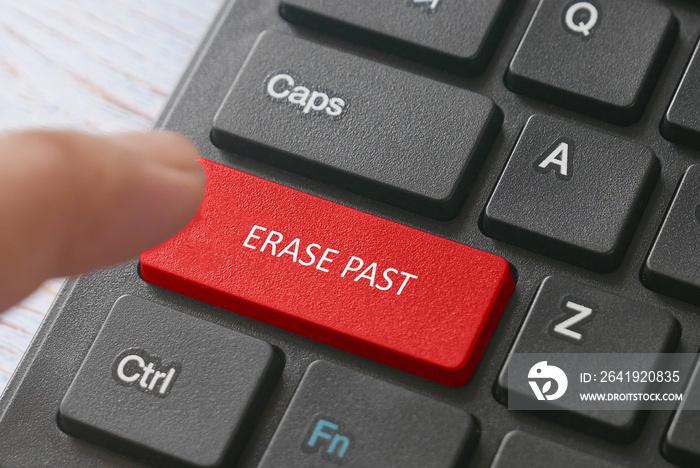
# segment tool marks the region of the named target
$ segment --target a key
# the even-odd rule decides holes
[[[463,410],[382,381],[324,361],[316,361],[309,367],[296,392],[261,461],[260,468],[304,468],[341,466],[356,467],[418,468],[463,466],[475,447],[478,437],[478,426],[473,416]]]
[[[613,271],[619,265],[643,210],[659,176],[659,164],[653,152],[647,147],[565,121],[539,115],[535,115],[529,119],[513,151],[505,169],[484,211],[483,228],[489,236],[587,268],[601,272]]]
[[[645,286],[660,293],[698,304],[700,300],[700,165],[695,164],[687,170],[681,182],[664,221],[642,270],[642,281]]]
[[[505,436],[490,468],[506,468],[522,466],[545,468],[589,468],[593,467],[602,468],[614,468],[619,466],[605,460],[569,447],[533,435],[517,430],[509,433]]]
[[[283,0],[280,9],[282,16],[287,20],[408,57],[413,60],[463,74],[474,75],[482,72],[507,22],[507,16],[516,2],[512,0],[472,0],[468,2],[449,0],[411,0],[395,2],[371,0],[355,0],[351,2],[316,0]]]
[[[660,3],[652,0],[602,0],[573,2],[569,0],[542,0],[539,5],[507,71],[506,80],[508,87],[514,91],[619,124],[631,124],[640,118],[677,35],[677,22],[669,9]]]
[[[250,433],[257,414],[281,371],[282,361],[272,346],[262,341],[148,301],[132,296],[124,296],[117,301],[61,403],[59,417],[61,428],[69,434],[163,466],[182,466],[217,467],[235,461]]]
[[[700,99],[697,92],[700,87],[700,41],[696,48],[662,122],[661,130],[664,137],[671,141],[698,149],[700,149]]]
[[[203,203],[196,218],[173,239],[141,255],[141,275],[148,282],[449,386],[463,386],[469,379],[515,287],[509,265],[503,258],[276,184],[203,159],[208,182]]]
[[[456,215],[502,121],[502,114],[490,98],[277,32],[267,32],[260,36],[215,118],[212,138],[215,144],[225,150],[256,158],[397,206],[436,218],[449,218]]]
[[[670,425],[662,443],[662,452],[669,461],[684,466],[700,466],[700,439],[697,434],[697,429],[700,425],[700,414],[697,410],[700,405],[700,362],[696,367],[683,393],[683,400],[672,418]]]
[[[678,323],[670,314],[641,302],[634,301],[575,281],[559,277],[550,277],[545,279],[539,289],[498,379],[496,390],[499,400],[506,403],[508,392],[517,392],[519,398],[536,399],[527,381],[508,382],[508,366],[513,353],[659,353],[672,352],[679,338],[680,330]],[[646,413],[638,410],[601,411],[573,409],[561,405],[555,400],[547,403],[562,411],[537,411],[533,413],[592,434],[618,442],[629,442],[635,438],[641,429]]]

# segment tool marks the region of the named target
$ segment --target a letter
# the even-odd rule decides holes
[[[169,391],[169,387],[176,373],[176,369],[177,368],[173,367],[168,372],[159,390],[159,393],[164,395],[165,394]]]
[[[307,88],[302,86],[298,86],[293,89],[293,92],[289,95],[288,100],[291,103],[302,106],[305,106],[310,93],[310,90]]]
[[[387,268],[383,273],[383,277],[386,281],[387,282],[386,286],[379,286],[379,282],[374,286],[378,289],[384,291],[388,290],[392,287],[393,283],[392,279],[388,277],[388,272],[398,273],[398,270],[397,270],[393,268]]]
[[[296,237],[292,242],[283,249],[277,256],[279,259],[283,254],[287,254],[292,256],[294,262],[297,262],[300,239]],[[294,247],[292,251],[291,249],[292,245]]]
[[[321,92],[313,91],[311,94],[311,96],[303,110],[303,113],[307,114],[310,110],[319,111],[325,109],[329,102],[329,98],[326,94]],[[316,101],[320,98],[320,103],[316,105]]]
[[[343,113],[345,104],[346,104],[344,100],[340,98],[331,98],[329,104],[325,111],[328,115],[333,117],[341,115]]]
[[[149,385],[148,386],[148,390],[151,391],[154,389],[158,381],[159,380],[167,376],[167,374],[163,372],[159,371],[156,371]]]
[[[132,361],[136,362],[139,368],[143,369],[145,366],[145,362],[140,356],[136,355],[130,355],[123,358],[120,362],[118,366],[116,371],[118,378],[122,381],[126,383],[133,383],[141,377],[141,374],[137,372],[129,376],[126,375],[124,371],[127,364]]]
[[[357,271],[362,267],[364,263],[362,259],[358,257],[352,256],[348,262],[346,266],[341,275],[341,277],[345,277],[346,273],[349,271]],[[351,266],[353,262],[353,261],[358,261],[359,263],[355,269]]]
[[[309,257],[309,261],[305,262],[301,260],[300,259],[298,263],[304,266],[308,266],[312,265],[315,261],[315,257],[316,258],[314,254],[311,250],[312,247],[320,250],[321,246],[317,244],[310,244],[306,249],[306,253]]]
[[[400,295],[402,292],[407,283],[411,278],[415,279],[419,278],[416,276],[405,272],[401,272],[400,274],[405,276],[406,278],[397,293],[397,295]]]
[[[326,428],[336,431],[339,427],[339,426],[323,419],[319,419],[316,425],[312,434],[307,443],[308,447],[314,447],[318,439],[331,440],[331,434],[322,431]]]
[[[139,382],[139,386],[144,389],[147,388],[147,381],[149,376],[154,373],[154,366],[152,362],[142,370],[144,371],[142,376]]]
[[[375,262],[374,262],[369,266],[359,275],[353,280],[356,282],[361,278],[365,278],[370,280],[370,286],[374,288],[374,282],[376,274],[377,263]],[[367,274],[371,269],[371,276],[367,275]]]
[[[552,329],[552,332],[573,340],[580,343],[584,338],[582,334],[572,329],[575,326],[588,322],[593,317],[593,309],[571,301],[566,301],[565,308],[575,312],[574,316],[565,317],[565,320],[555,323]]]
[[[327,451],[330,454],[334,454],[337,446],[339,442],[343,444],[342,445],[338,454],[336,454],[337,457],[342,459],[347,451],[350,444],[350,440],[348,437],[339,435],[340,434],[335,434],[331,443]]]
[[[271,254],[274,255],[276,254],[276,246],[281,242],[283,238],[282,234],[276,231],[270,231],[267,238],[263,244],[260,250],[262,252],[264,251],[267,245],[271,245]],[[271,240],[273,235],[277,235],[277,240]]]
[[[269,96],[275,99],[284,99],[290,94],[290,90],[288,88],[294,85],[294,80],[290,75],[286,74],[278,74],[270,79],[267,86],[266,90]],[[275,88],[277,84],[282,80],[286,82],[286,86],[284,87],[282,92],[277,92]]]
[[[316,269],[321,271],[328,272],[329,270],[322,267],[322,263],[326,262],[330,263],[334,260],[329,257],[328,256],[329,253],[337,254],[340,252],[339,251],[328,248],[327,248],[316,266]]]
[[[568,180],[572,177],[571,160],[574,150],[574,146],[573,142],[559,140],[547,149],[534,163],[535,170],[542,173],[547,173],[554,169],[557,178],[564,180]]]
[[[252,239],[260,239],[260,237],[255,235],[255,231],[258,230],[266,231],[266,228],[256,225],[254,225],[250,232],[248,236],[245,240],[243,244],[244,247],[250,248],[254,250],[256,249],[256,247],[247,243]]]

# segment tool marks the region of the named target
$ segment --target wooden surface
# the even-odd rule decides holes
[[[0,131],[31,127],[65,127],[101,133],[117,131],[149,129],[219,5],[219,0],[0,0]],[[46,282],[32,295],[10,310],[0,313],[0,390],[1,392],[63,281],[56,279]]]

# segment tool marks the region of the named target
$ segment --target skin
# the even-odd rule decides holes
[[[164,132],[132,133],[102,137],[67,131],[28,131],[0,135],[0,286],[0,310],[4,310],[26,296],[47,278],[74,275],[124,261],[168,239],[184,228],[196,213],[204,194],[205,178],[202,166],[196,161],[198,150],[190,141],[180,135]]]

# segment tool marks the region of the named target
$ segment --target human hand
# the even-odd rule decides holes
[[[0,135],[0,311],[14,304],[28,294],[45,278],[73,275],[126,260],[164,241],[181,230],[195,214],[204,195],[205,177],[203,168],[196,160],[199,151],[185,137],[165,132],[135,133],[100,137],[69,131],[26,131]]]

